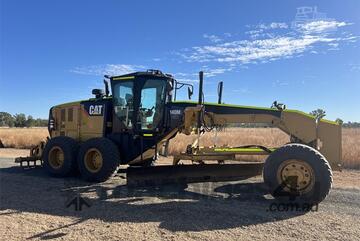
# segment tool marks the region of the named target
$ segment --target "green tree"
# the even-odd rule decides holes
[[[14,120],[15,127],[24,127],[26,126],[26,122],[27,120],[25,114],[21,113],[19,114],[15,114],[14,116],[15,122]]]
[[[343,127],[348,128],[360,128],[360,122],[352,122],[348,121],[348,122],[343,124]]]
[[[34,126],[39,127],[46,127],[48,124],[48,120],[46,119],[37,118],[35,121],[35,122]]]
[[[308,114],[315,116],[317,118],[323,118],[326,114],[325,110],[321,109],[317,109],[312,111]]]
[[[343,125],[344,121],[342,119],[338,118],[334,121],[336,122],[340,125]]]
[[[25,123],[26,127],[31,127],[35,126],[35,119],[30,115],[27,117],[26,124]]]
[[[14,119],[12,115],[6,112],[0,112],[0,126],[6,126],[13,127],[14,125]]]

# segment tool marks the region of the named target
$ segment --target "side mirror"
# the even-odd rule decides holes
[[[93,96],[94,94],[96,98],[102,98],[104,95],[104,91],[101,89],[93,89],[92,92]]]
[[[193,89],[189,87],[188,88],[188,97],[191,101],[191,97],[193,94]]]

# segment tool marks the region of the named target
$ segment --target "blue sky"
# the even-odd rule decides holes
[[[346,121],[360,121],[359,95],[360,85],[360,1],[229,1],[118,1],[35,1],[1,0],[0,71],[0,110],[15,114],[20,112],[46,118],[50,107],[64,102],[90,98],[92,88],[102,87],[102,74],[121,74],[151,68],[174,74],[176,78],[197,85],[197,71],[205,70],[205,101],[216,101],[217,81],[224,81],[224,102],[244,105],[269,106],[275,100],[285,103],[288,108],[301,110],[308,112],[317,108],[326,109],[328,119],[342,118]],[[310,13],[303,15],[296,15],[298,7],[311,6]]]

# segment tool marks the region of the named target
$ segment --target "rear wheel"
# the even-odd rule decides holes
[[[322,154],[313,148],[302,144],[288,144],[274,151],[266,160],[263,173],[264,181],[267,185],[271,194],[277,198],[290,198],[290,200],[294,200],[304,201],[315,204],[321,202],[328,194],[331,188],[332,182],[332,172],[328,162]]]
[[[44,151],[43,155],[44,167],[48,173],[54,176],[63,177],[75,172],[77,169],[76,160],[78,148],[78,143],[73,139],[69,137],[63,136],[59,136],[50,139],[46,145]]]
[[[94,138],[85,142],[81,145],[80,150],[78,156],[78,167],[80,172],[83,179],[89,181],[101,182],[106,180],[114,174],[117,168],[120,163],[120,157],[118,149],[116,145],[110,140],[106,138]]]

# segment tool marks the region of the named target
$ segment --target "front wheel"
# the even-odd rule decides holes
[[[62,177],[70,175],[71,173],[75,173],[77,169],[76,160],[78,148],[78,143],[73,139],[69,137],[63,136],[59,136],[50,139],[46,145],[43,154],[44,167],[49,174],[58,177]]]
[[[115,172],[120,162],[120,157],[118,149],[116,145],[110,140],[106,138],[94,138],[84,142],[81,146],[78,156],[78,167],[82,177],[84,180],[98,182],[102,182],[106,180],[112,176]]]
[[[329,163],[322,154],[313,148],[302,144],[287,144],[270,154],[270,155],[265,162],[263,173],[264,182],[268,187],[271,194],[276,198],[290,198],[290,200],[294,200],[305,201],[314,204],[321,202],[328,194],[332,185],[332,172]]]

